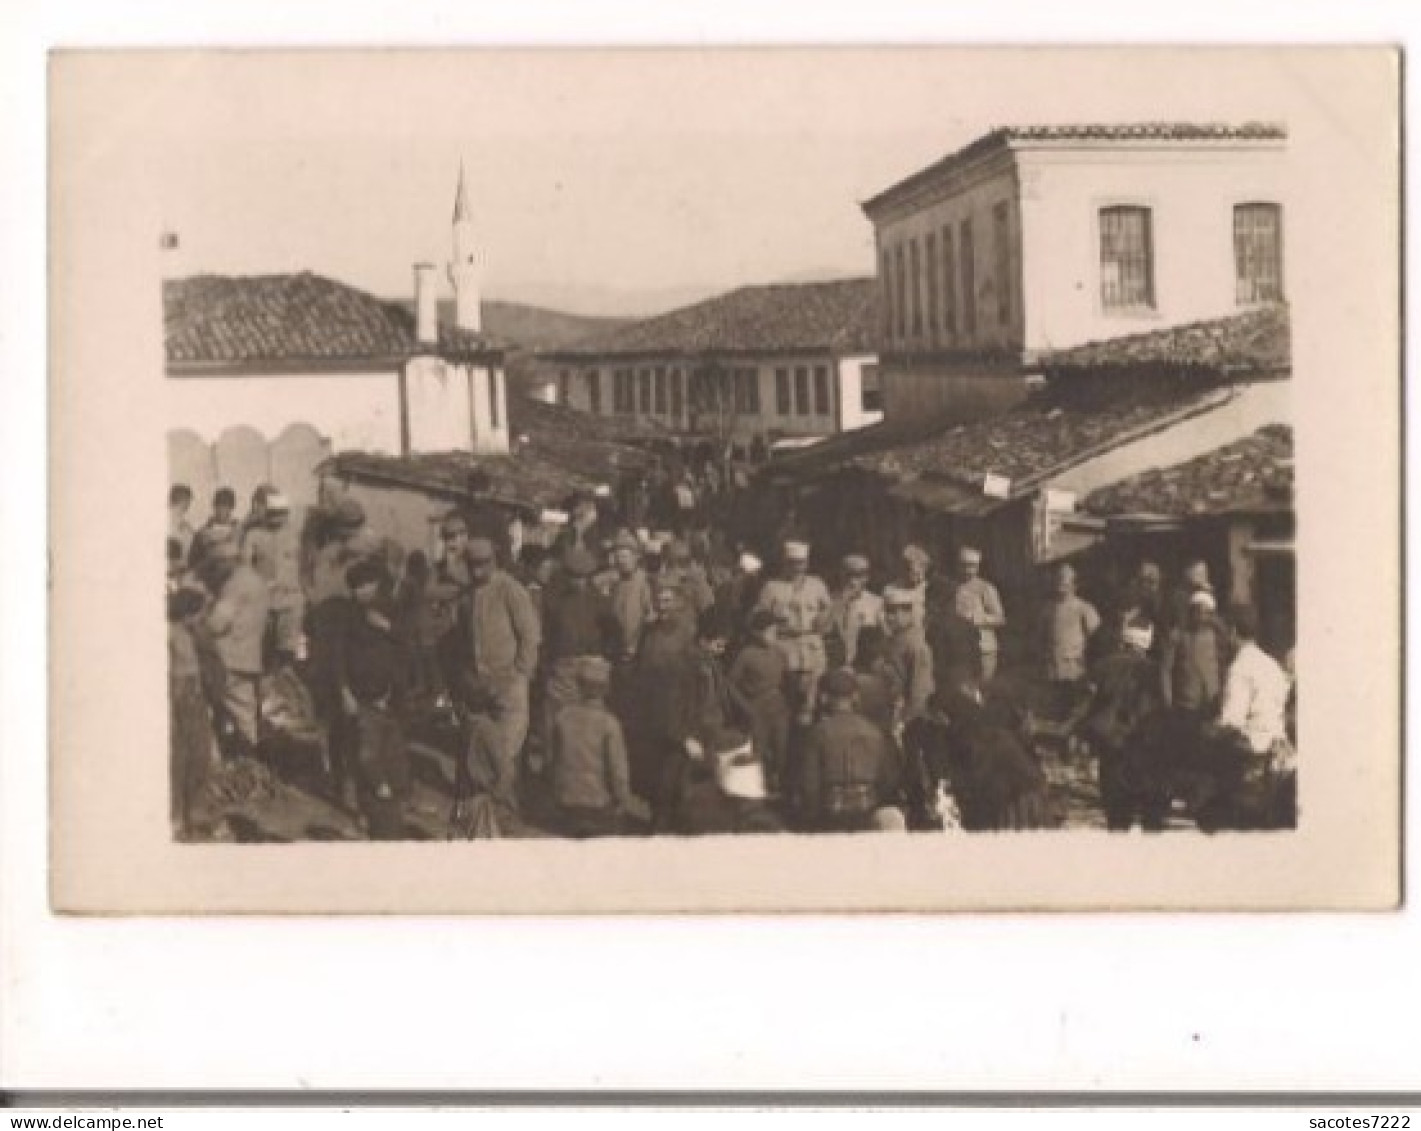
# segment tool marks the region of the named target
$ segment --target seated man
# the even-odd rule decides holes
[[[812,831],[839,832],[905,828],[902,765],[895,748],[881,728],[855,711],[857,682],[851,671],[836,669],[824,678],[825,715],[808,733],[800,767],[799,806],[804,825]]]

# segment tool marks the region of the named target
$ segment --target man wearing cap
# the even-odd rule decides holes
[[[290,523],[290,503],[282,493],[273,490],[266,495],[263,522],[245,529],[241,544],[243,558],[267,583],[270,595],[270,622],[269,635],[278,665],[294,660],[299,650],[304,604],[304,597],[300,581],[300,549],[297,537]]]
[[[714,593],[702,566],[694,560],[689,544],[684,539],[673,537],[666,542],[662,548],[663,567],[660,576],[661,580],[675,585],[682,591],[683,599],[682,607],[691,627],[695,625],[699,617],[715,603]]]
[[[1170,803],[1163,764],[1171,743],[1157,740],[1164,731],[1145,732],[1158,721],[1162,704],[1159,671],[1149,656],[1156,629],[1141,615],[1124,622],[1120,648],[1095,663],[1086,680],[1087,695],[1078,703],[1069,722],[1069,730],[1083,734],[1098,762],[1101,800],[1109,830],[1128,831],[1138,818],[1145,830],[1161,830]]]
[[[1056,570],[1054,592],[1040,614],[1039,634],[1044,664],[1043,675],[1051,691],[1055,718],[1063,718],[1070,714],[1079,696],[1082,682],[1086,676],[1088,647],[1101,622],[1095,607],[1077,595],[1075,569],[1068,563],[1062,563]]]
[[[998,630],[1005,628],[1006,620],[1004,610],[996,587],[981,576],[981,551],[971,546],[963,546],[959,551],[957,581],[952,601],[956,612],[978,629],[982,683],[989,683],[996,672],[998,656]]]
[[[844,586],[832,601],[830,615],[832,631],[842,646],[842,666],[853,667],[859,633],[864,627],[883,625],[883,599],[867,588],[871,564],[865,555],[854,553],[846,556],[843,561]]]
[[[463,686],[489,704],[497,735],[497,751],[503,772],[512,777],[528,731],[530,706],[530,683],[538,667],[541,636],[539,622],[527,590],[514,577],[497,567],[493,542],[487,536],[470,537],[465,552],[471,587],[463,602]]]
[[[1218,621],[1214,598],[1207,589],[1195,590],[1187,605],[1184,619],[1169,632],[1161,656],[1162,689],[1165,705],[1200,722],[1212,716],[1218,707],[1228,656],[1228,642],[1225,627]]]
[[[601,551],[602,540],[608,535],[602,525],[596,501],[590,492],[583,490],[574,493],[568,508],[570,516],[568,523],[559,533],[554,543],[553,552],[561,560],[571,548],[578,547],[597,556]]]
[[[627,752],[621,724],[605,705],[612,667],[601,657],[586,657],[578,662],[575,676],[578,698],[559,712],[550,731],[549,754],[554,798],[558,806],[562,832],[576,838],[611,835],[624,831],[626,819],[635,805],[631,790]]]
[[[748,549],[743,549],[737,557],[730,577],[721,584],[716,591],[715,604],[730,619],[739,632],[743,632],[756,605],[763,585],[763,564],[760,558]]]
[[[824,677],[825,715],[809,732],[801,760],[797,798],[800,816],[810,830],[828,832],[868,831],[886,824],[879,815],[882,810],[902,806],[903,778],[896,751],[879,728],[855,711],[856,679],[851,671],[837,669]]]
[[[231,749],[241,753],[253,753],[259,741],[259,686],[262,673],[262,648],[269,608],[268,588],[259,575],[241,560],[240,547],[231,538],[212,544],[201,567],[202,580],[214,599],[204,622],[225,670],[217,713]]]
[[[636,656],[643,631],[655,614],[654,597],[650,580],[642,566],[640,541],[631,533],[623,529],[614,538],[611,558],[614,572],[608,594],[616,629],[613,657],[618,664],[629,664]]]
[[[914,624],[926,631],[929,581],[931,569],[931,559],[927,552],[915,544],[909,544],[901,551],[902,571],[898,578],[885,587],[884,599],[906,597],[911,601],[914,609]]]
[[[628,680],[629,692],[618,705],[630,745],[633,790],[642,797],[655,797],[668,747],[676,742],[680,692],[690,677],[696,635],[683,612],[681,590],[674,585],[660,583],[654,588],[655,616],[645,627],[639,640],[637,656]]]
[[[210,533],[216,538],[236,537],[239,533],[235,511],[236,501],[235,492],[229,487],[222,486],[216,489],[213,496],[211,513],[207,521],[203,526],[200,533]]]
[[[550,736],[554,722],[562,710],[577,698],[577,674],[585,659],[607,656],[613,649],[616,632],[611,601],[590,583],[598,565],[591,552],[574,544],[564,553],[562,561],[564,584],[545,596],[543,624],[543,653],[548,670],[544,704],[544,734]]]
[[[823,581],[808,571],[810,546],[804,541],[791,540],[784,543],[783,576],[766,581],[756,608],[771,612],[776,618],[779,628],[778,645],[783,653],[796,701],[794,705],[800,722],[807,725],[814,718],[819,681],[828,664],[823,634],[829,629],[831,599]]]
[[[917,609],[910,596],[897,590],[886,598],[885,609],[888,637],[885,647],[885,659],[901,697],[900,724],[905,725],[925,712],[936,686],[932,653],[927,644],[923,630],[916,622]]]
[[[1201,559],[1192,559],[1185,567],[1178,584],[1171,593],[1165,611],[1165,618],[1168,627],[1173,628],[1184,624],[1188,619],[1190,602],[1196,594],[1204,592],[1217,601],[1210,577],[1207,563]]]
[[[768,610],[757,610],[750,615],[748,626],[749,638],[736,656],[729,673],[729,681],[737,696],[745,705],[753,744],[763,763],[771,788],[779,790],[787,760],[790,713],[783,691],[785,680],[785,659],[777,644],[777,620]]]

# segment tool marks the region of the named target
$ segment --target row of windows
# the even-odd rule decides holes
[[[976,260],[972,220],[966,219],[940,229],[881,250],[880,271],[885,297],[883,331],[885,339],[899,341],[938,336],[939,326],[946,339],[971,341],[977,334]],[[1154,310],[1156,303],[1153,216],[1148,206],[1110,206],[1099,211],[1100,301],[1106,311]],[[1237,304],[1244,305],[1282,300],[1282,207],[1272,202],[1235,205],[1233,230]],[[1011,319],[1013,304],[1012,246],[1008,205],[1004,202],[993,207],[993,242],[997,321],[1004,326]]]
[[[970,340],[976,337],[978,324],[975,239],[972,219],[965,219],[956,225],[946,224],[941,229],[882,250],[880,266],[885,292],[883,333],[889,339],[921,338],[925,333],[937,339],[940,327],[945,338]],[[1004,326],[1012,318],[1014,296],[1009,204],[1002,202],[993,207],[992,221],[997,321]]]
[[[612,371],[611,412],[617,415],[658,415],[681,419],[688,395],[681,368],[656,367],[642,370],[618,369]],[[775,389],[775,410],[781,416],[830,416],[834,412],[828,366],[777,367],[774,371]],[[730,405],[736,414],[757,415],[763,411],[758,369],[736,368],[729,372]],[[603,389],[600,370],[592,369],[585,373],[589,412],[603,414]],[[557,385],[559,403],[566,406],[571,404],[571,374],[563,370]],[[708,393],[699,399],[707,402],[717,399]]]

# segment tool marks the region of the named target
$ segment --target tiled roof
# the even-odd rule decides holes
[[[1287,136],[1286,127],[1278,123],[1250,122],[1240,124],[1173,122],[1156,122],[1126,123],[1076,123],[1003,126],[984,134],[958,150],[881,191],[862,205],[866,213],[899,199],[956,167],[995,149],[1008,147],[1013,143],[1046,143],[1058,141],[1141,142],[1283,141]]]
[[[1292,428],[1276,423],[1204,455],[1171,467],[1152,470],[1091,493],[1085,500],[1085,508],[1092,513],[1108,516],[1126,514],[1179,517],[1268,510],[1290,507],[1294,476]]]
[[[1123,387],[1064,380],[1052,382],[1023,404],[1003,414],[965,424],[916,430],[902,424],[873,426],[826,442],[824,454],[813,450],[800,459],[771,465],[771,475],[817,476],[834,469],[857,469],[898,483],[929,476],[936,483],[963,486],[979,492],[988,474],[1009,478],[1014,495],[1082,461],[1215,407],[1234,396],[1232,390],[1185,381],[1156,381]]]
[[[1037,361],[1046,370],[1163,367],[1205,369],[1228,374],[1279,372],[1291,366],[1289,309],[1285,303],[1252,308],[1239,314],[1090,343],[1045,353]]]
[[[743,355],[798,351],[875,352],[878,321],[878,289],[874,278],[857,278],[825,282],[749,286],[549,352],[553,359],[589,359],[624,356],[693,356],[709,354]]]
[[[461,498],[482,497],[527,510],[556,505],[572,491],[615,480],[621,474],[644,467],[650,460],[648,452],[614,438],[614,426],[573,410],[540,404],[524,398],[510,397],[509,415],[512,434],[527,440],[508,456],[477,456],[465,453],[440,453],[396,457],[349,451],[335,456],[329,466],[335,474],[399,484]]]
[[[163,282],[165,348],[169,363],[254,364],[381,360],[403,358],[422,352],[415,339],[413,317],[397,305],[331,279],[309,273],[256,276],[199,276]],[[438,352],[447,356],[473,356],[499,348],[485,336],[441,325]]]

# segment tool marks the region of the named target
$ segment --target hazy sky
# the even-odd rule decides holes
[[[873,272],[871,232],[857,202],[997,124],[1042,121],[1283,118],[1300,96],[1287,53],[1133,51],[1129,53],[898,49],[721,51],[550,51],[227,53],[132,56],[122,65],[143,75],[138,92],[100,102],[116,143],[130,137],[155,146],[163,222],[182,237],[176,270],[251,273],[312,269],[389,296],[408,293],[414,261],[448,259],[450,210],[459,161],[465,160],[486,268],[485,296],[553,303],[584,312],[645,312],[740,283]]]

